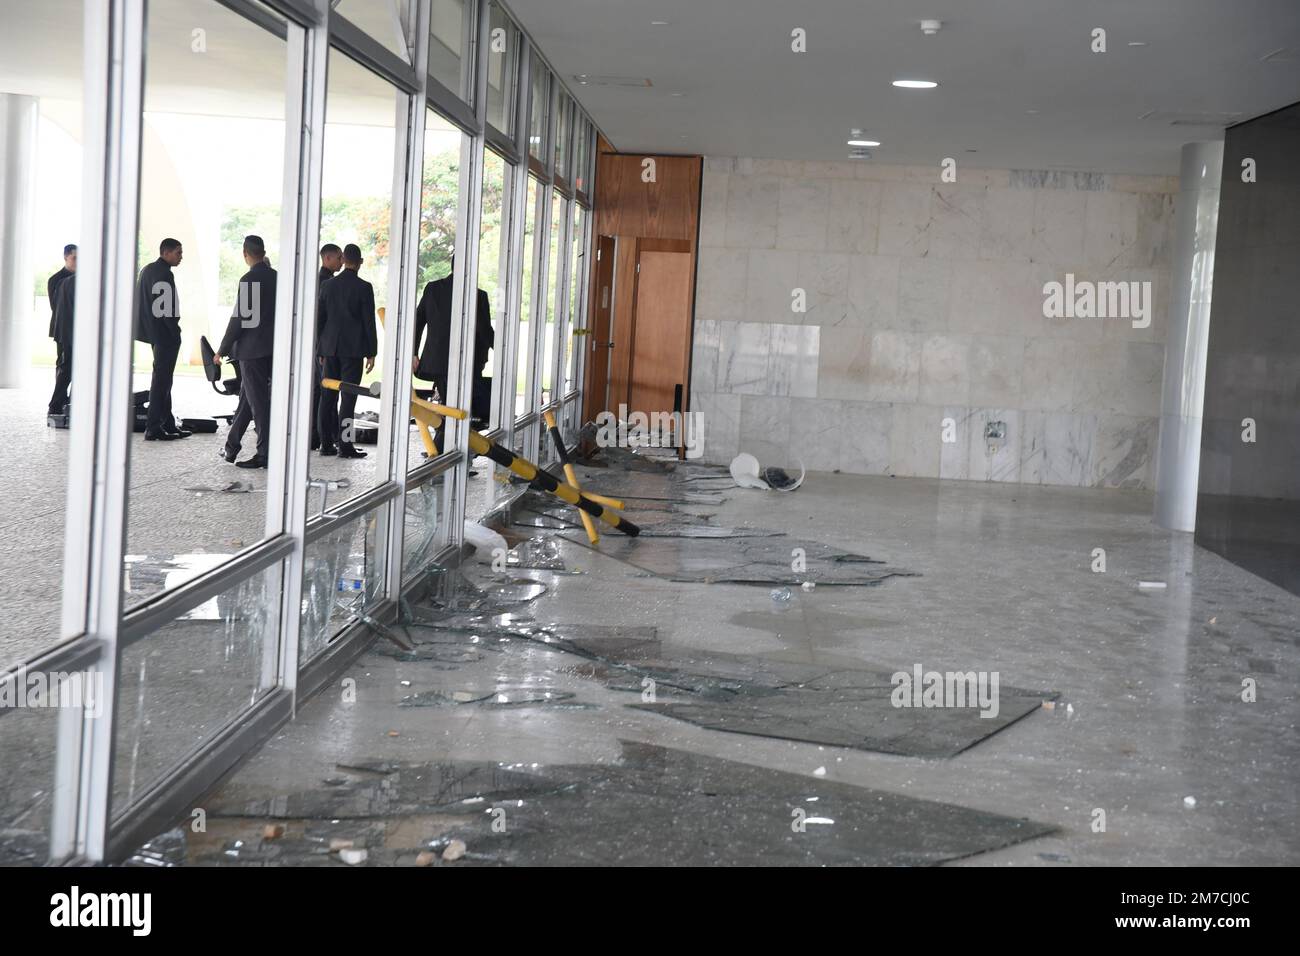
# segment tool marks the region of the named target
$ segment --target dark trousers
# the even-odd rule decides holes
[[[241,404],[246,404],[257,431],[256,456],[267,461],[269,446],[271,398],[271,376],[273,360],[270,356],[240,360],[241,392]],[[247,425],[246,420],[239,432],[240,440]],[[235,432],[235,421],[232,420],[232,436]],[[240,414],[237,408],[236,418]]]
[[[311,447],[315,448],[320,445],[319,414],[322,390],[320,383],[322,377],[320,364],[317,362],[312,380],[311,402],[310,406],[311,412]]]
[[[228,454],[235,455],[240,451],[244,434],[253,420],[252,409],[246,392],[243,386],[243,371],[241,367],[241,383],[236,411],[231,420],[229,429],[225,442],[225,447]]]
[[[352,426],[356,402],[356,395],[345,392],[336,393],[322,388],[319,416],[319,430],[322,444],[351,445],[354,433]],[[359,358],[329,356],[325,358],[321,377],[359,384],[365,359]]]
[[[146,429],[147,433],[175,430],[176,426],[172,410],[171,392],[175,368],[179,353],[179,344],[153,344],[153,369],[149,395],[149,403]]]
[[[58,341],[56,356],[56,379],[48,410],[53,415],[62,413],[69,400],[69,391],[71,382],[72,350],[71,346]]]

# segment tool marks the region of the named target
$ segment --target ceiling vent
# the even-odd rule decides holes
[[[592,86],[606,86],[632,88],[649,88],[653,86],[651,79],[632,76],[597,75],[579,74],[572,77],[578,84]]]
[[[1224,128],[1239,121],[1244,114],[1240,112],[1183,112],[1156,110],[1151,110],[1141,116],[1140,119],[1163,125],[1182,127],[1183,126],[1192,126]]]

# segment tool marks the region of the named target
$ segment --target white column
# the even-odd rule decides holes
[[[15,388],[21,385],[30,354],[29,330],[32,326],[34,260],[32,246],[39,102],[36,97],[0,92],[0,388]],[[61,250],[50,250],[47,258],[58,263]]]
[[[1223,148],[1223,142],[1203,142],[1183,145],[1173,244],[1172,300],[1169,306],[1156,480],[1155,523],[1170,530],[1192,532],[1195,528],[1204,392]]]

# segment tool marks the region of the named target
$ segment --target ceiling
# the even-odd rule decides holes
[[[1221,138],[1224,126],[1300,101],[1300,0],[706,0],[513,0],[508,5],[617,149],[807,160],[847,160],[849,130],[857,126],[883,145],[873,150],[872,163],[938,165],[946,156],[976,168],[1062,168],[1124,173],[1176,174],[1181,143]],[[652,86],[579,85],[576,74],[650,79]],[[896,90],[890,80],[911,77],[936,80],[937,90]],[[918,24],[923,17],[943,20],[939,34],[925,37]],[[1106,29],[1107,53],[1092,53],[1092,30]],[[793,29],[806,30],[807,52],[791,52]]]

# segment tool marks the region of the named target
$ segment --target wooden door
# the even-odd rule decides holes
[[[635,298],[632,323],[631,364],[628,386],[629,412],[673,412],[677,390],[685,391],[689,373],[693,272],[693,257],[688,247],[679,251],[666,241],[652,242],[641,241],[638,249]]]

